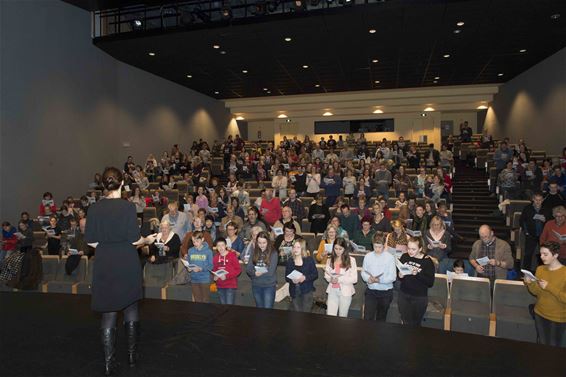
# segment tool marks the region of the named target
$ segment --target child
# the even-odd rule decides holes
[[[192,286],[192,290],[195,302],[201,302],[208,303],[210,295],[210,271],[213,267],[213,257],[212,252],[208,244],[204,242],[204,236],[202,231],[195,231],[192,235],[192,241],[194,246],[190,248],[186,257],[190,265],[194,265],[195,266],[188,269],[191,273]]]
[[[235,253],[227,248],[226,240],[221,237],[216,240],[216,248],[218,252],[213,258],[213,267],[212,271],[216,272],[220,270],[225,270],[227,274],[219,276],[214,275],[214,281],[216,281],[221,304],[233,305],[235,302],[235,297],[238,285],[238,277],[241,272],[241,268],[237,257]]]
[[[465,267],[464,262],[462,259],[458,259],[454,261],[453,265],[453,269],[454,273],[460,275],[465,274]]]
[[[43,199],[41,203],[39,208],[39,212],[40,216],[49,216],[55,214],[56,214],[57,210],[56,206],[55,206],[52,194],[49,192],[45,192],[43,195]]]

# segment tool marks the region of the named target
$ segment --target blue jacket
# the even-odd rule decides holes
[[[297,294],[298,289],[302,295],[311,292],[315,290],[314,285],[314,281],[318,280],[318,271],[315,262],[313,258],[309,256],[310,257],[303,258],[303,265],[299,267],[295,266],[293,258],[288,259],[286,266],[285,272],[285,276],[289,275],[293,270],[297,270],[305,275],[305,282],[295,285],[292,280],[291,280],[286,277],[285,279],[289,284],[289,292],[291,297],[295,298]]]
[[[210,274],[209,270],[212,270],[213,266],[213,254],[211,250],[207,244],[203,242],[203,246],[199,251],[197,248],[193,247],[189,250],[186,258],[190,264],[194,264],[202,268],[202,272],[191,272],[191,281],[195,283],[211,283]]]
[[[340,190],[342,187],[342,180],[339,175],[335,175],[332,177],[324,176],[326,177],[322,178],[321,187],[325,189],[325,195],[328,197],[335,197],[340,196]],[[333,179],[335,183],[327,184],[324,180],[328,178],[329,179]]]

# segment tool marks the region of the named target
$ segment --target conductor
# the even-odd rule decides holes
[[[137,355],[136,351],[139,331],[139,323],[138,302],[142,297],[142,269],[136,247],[145,244],[155,242],[155,236],[141,237],[137,221],[135,204],[121,199],[121,191],[123,184],[123,176],[121,171],[114,167],[107,167],[103,173],[102,184],[109,194],[103,199],[89,207],[85,233],[85,238],[89,245],[96,247],[92,286],[92,310],[101,313],[101,338],[104,350],[105,364],[105,376],[111,375],[116,367],[115,358],[116,330],[118,312],[123,311],[125,329],[128,346],[128,361],[130,366],[135,366]]]

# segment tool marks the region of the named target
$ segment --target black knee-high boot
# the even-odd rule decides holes
[[[127,339],[128,349],[128,362],[130,367],[134,367],[137,361],[137,346],[139,335],[139,321],[130,321],[125,323],[125,330]]]
[[[115,362],[115,355],[116,333],[116,328],[102,328],[101,331],[101,338],[103,345],[104,349],[105,363],[105,375],[108,376],[112,375],[116,367]]]

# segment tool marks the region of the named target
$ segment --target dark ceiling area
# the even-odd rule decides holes
[[[96,38],[94,44],[121,61],[216,98],[230,98],[303,94],[380,89],[413,88],[432,86],[496,83],[507,81],[566,46],[566,0],[490,0],[434,1],[392,0],[381,4],[358,5],[336,9],[331,12],[304,12],[285,18],[258,17],[257,22],[227,25],[189,30],[134,32]]]

